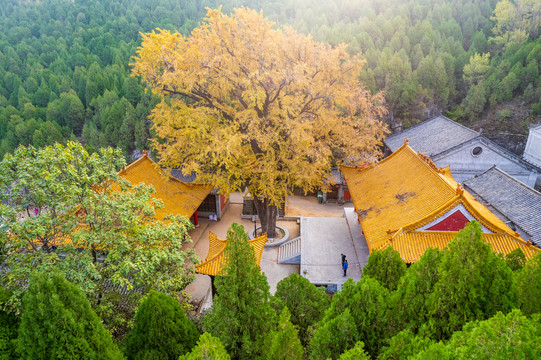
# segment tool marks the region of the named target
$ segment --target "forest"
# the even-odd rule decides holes
[[[474,128],[485,128],[487,133],[509,132],[527,134],[528,125],[539,121],[541,100],[539,68],[541,64],[541,3],[531,0],[503,1],[489,0],[463,1],[333,0],[329,1],[301,0],[194,1],[150,0],[77,1],[55,0],[33,1],[6,0],[0,12],[0,157],[21,145],[41,146],[78,139],[90,149],[112,146],[121,148],[128,159],[135,150],[148,149],[153,127],[147,117],[158,100],[147,91],[139,78],[130,76],[130,64],[141,41],[140,32],[149,32],[156,28],[176,30],[185,35],[198,25],[206,12],[205,7],[216,8],[222,4],[225,14],[240,5],[262,10],[264,15],[281,26],[290,26],[302,33],[311,34],[316,40],[331,44],[346,43],[349,53],[367,59],[359,76],[362,83],[372,92],[384,91],[389,112],[385,120],[394,132],[443,112],[451,118]]]

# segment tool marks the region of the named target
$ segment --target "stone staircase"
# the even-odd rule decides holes
[[[278,253],[278,264],[300,264],[301,258],[301,238],[300,236],[291,240],[290,240],[283,244],[279,246]]]

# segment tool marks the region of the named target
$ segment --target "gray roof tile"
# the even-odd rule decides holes
[[[532,241],[541,247],[541,194],[496,167],[495,166],[478,176],[465,181],[464,184],[469,191],[478,196],[497,210],[531,236]]]
[[[479,133],[459,124],[452,120],[440,115],[409,128],[402,132],[390,136],[385,139],[385,145],[393,152],[403,145],[406,138],[409,138],[409,145],[415,150],[432,157],[444,151],[454,147],[480,135]]]

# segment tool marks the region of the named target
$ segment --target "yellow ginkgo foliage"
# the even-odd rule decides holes
[[[315,41],[309,36],[296,33],[290,28],[278,29],[260,13],[241,7],[228,17],[219,10],[209,10],[203,22],[189,37],[163,30],[145,34],[133,65],[133,75],[141,76],[162,100],[154,109],[151,116],[156,136],[154,144],[164,166],[182,168],[185,173],[196,172],[198,181],[214,183],[225,194],[247,186],[256,199],[256,206],[264,229],[271,238],[274,234],[276,205],[282,203],[293,186],[309,191],[325,186],[333,160],[356,164],[374,161],[380,154],[379,146],[387,130],[379,119],[385,113],[382,94],[372,95],[357,81],[364,61],[348,56],[344,45],[333,47]]]

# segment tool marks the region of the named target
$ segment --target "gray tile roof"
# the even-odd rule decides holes
[[[400,133],[394,134],[386,138],[384,142],[387,147],[393,152],[403,145],[406,138],[409,138],[409,144],[414,150],[425,154],[431,157],[456,146],[478,136],[478,133],[449,119],[442,115],[440,115],[409,128]]]
[[[195,181],[196,177],[196,173],[194,172],[188,175],[183,175],[183,174],[181,169],[170,169],[172,170],[163,169],[167,172],[168,172],[175,178],[186,183],[191,183]]]
[[[532,241],[541,247],[541,194],[496,167],[493,167],[480,175],[465,181],[464,184],[469,191],[478,196],[497,210],[523,230],[530,236]]]

